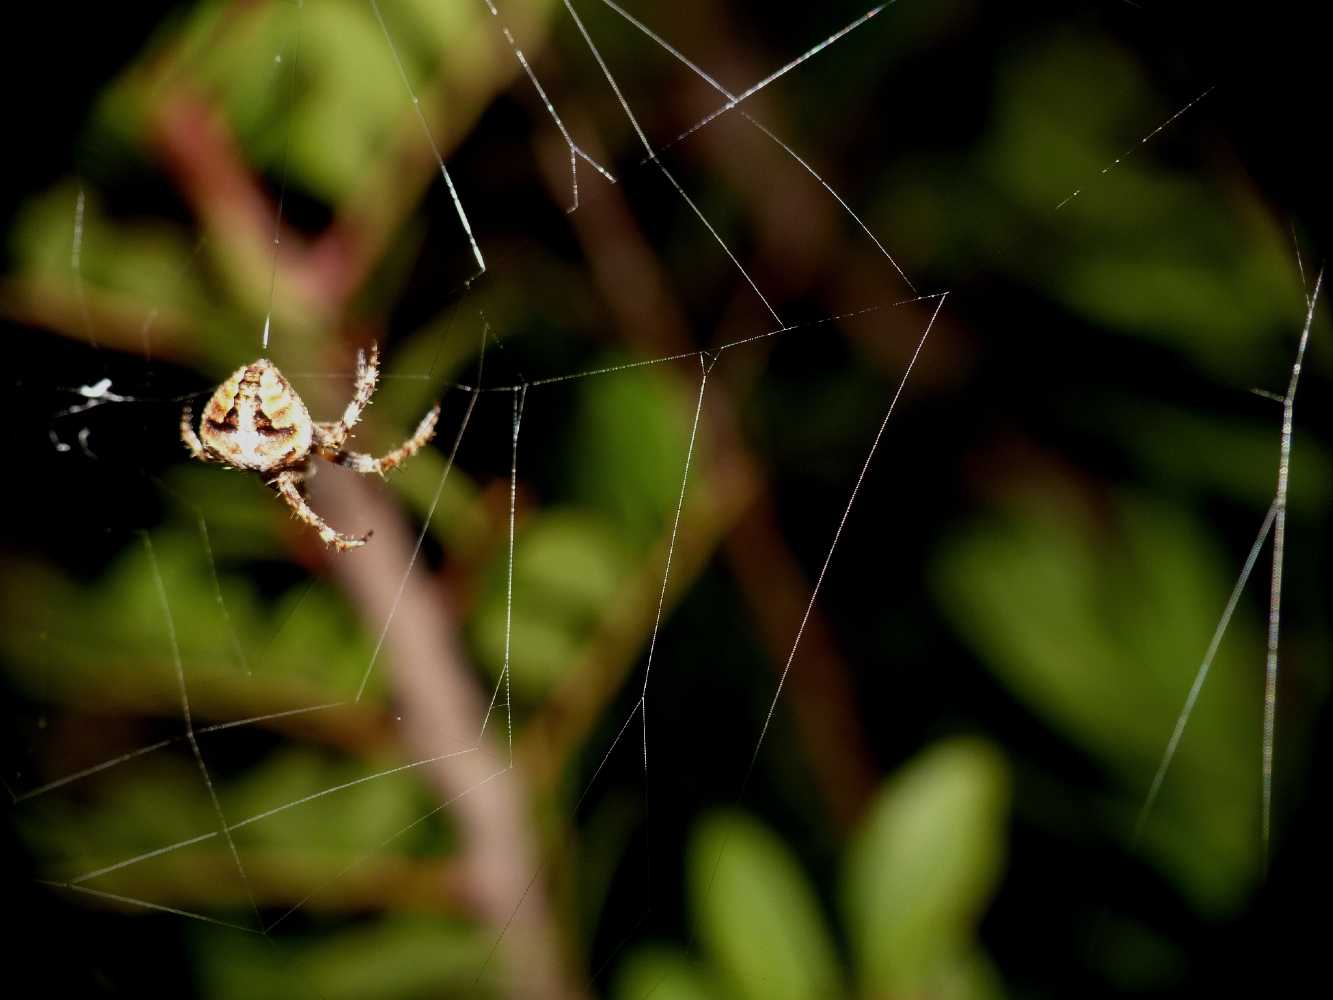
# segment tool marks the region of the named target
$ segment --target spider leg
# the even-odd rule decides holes
[[[383,456],[378,458],[362,453],[341,450],[329,456],[329,460],[361,474],[375,474],[384,475],[413,456],[433,438],[440,411],[440,406],[438,402],[421,421],[412,436],[397,448]]]
[[[212,457],[205,448],[199,438],[193,426],[193,412],[191,406],[187,405],[183,409],[181,414],[180,429],[181,438],[193,458],[207,462],[213,461]]]
[[[342,448],[353,427],[358,423],[377,386],[379,374],[379,356],[377,344],[371,343],[368,358],[365,352],[358,350],[356,372],[353,396],[347,405],[340,421],[315,424],[316,444],[325,451],[336,451]]]
[[[340,551],[344,551],[364,545],[370,534],[361,536],[350,536],[338,532],[328,525],[317,513],[310,508],[302,494],[301,485],[304,475],[303,470],[288,470],[280,474],[268,484],[273,487],[292,510],[297,518],[317,531],[322,541]]]

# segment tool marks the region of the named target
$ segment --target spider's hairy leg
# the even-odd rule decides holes
[[[180,433],[183,442],[193,458],[204,462],[213,461],[212,457],[205,448],[199,438],[193,426],[193,411],[191,406],[187,405],[182,410],[180,424]]]
[[[297,518],[317,531],[322,541],[340,551],[344,551],[364,545],[369,537],[369,533],[363,536],[353,536],[342,534],[331,527],[315,512],[310,508],[301,492],[301,484],[305,477],[304,470],[288,470],[280,474],[268,484],[273,487],[292,510]]]
[[[339,421],[315,424],[315,430],[318,446],[327,451],[336,451],[342,448],[353,427],[358,423],[377,386],[379,375],[379,355],[377,343],[371,343],[368,357],[365,351],[358,350],[354,389],[352,398],[347,405]]]
[[[328,456],[330,461],[347,467],[358,473],[384,475],[413,456],[433,438],[440,412],[440,405],[438,401],[421,421],[412,436],[397,448],[383,456],[377,458],[363,453],[343,451]]]

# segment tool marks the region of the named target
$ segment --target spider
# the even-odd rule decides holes
[[[342,552],[365,544],[370,535],[350,536],[336,531],[307,505],[304,481],[316,472],[313,460],[316,456],[363,474],[385,474],[415,454],[433,437],[440,410],[438,401],[421,421],[412,436],[396,449],[379,458],[343,448],[375,390],[379,374],[378,348],[372,343],[368,357],[358,350],[354,393],[339,421],[314,423],[305,404],[273,362],[263,358],[241,367],[216,389],[203,411],[198,434],[194,429],[193,410],[188,404],[182,411],[180,429],[182,440],[194,459],[260,473],[300,520],[315,529],[323,542]]]

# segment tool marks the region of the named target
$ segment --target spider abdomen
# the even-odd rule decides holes
[[[201,443],[221,460],[235,467],[263,472],[273,472],[302,464],[309,455],[313,441],[313,426],[308,410],[281,372],[266,358],[241,367],[220,385],[204,408],[200,430]]]

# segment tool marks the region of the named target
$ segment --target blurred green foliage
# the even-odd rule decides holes
[[[327,935],[278,951],[262,939],[233,934],[225,936],[196,934],[203,963],[200,978],[209,984],[209,995],[225,1000],[248,998],[255,1000],[301,1000],[308,997],[329,1000],[357,1000],[368,997],[401,1000],[443,995],[491,996],[489,984],[476,982],[476,971],[485,956],[487,943],[473,928],[443,926],[439,920],[401,917]]]
[[[696,937],[706,961],[657,948],[642,950],[626,961],[614,993],[623,1000],[650,995],[672,1000],[904,996],[932,996],[955,1000],[1000,996],[995,974],[978,948],[975,929],[1003,870],[1010,792],[1004,759],[991,745],[957,739],[928,749],[888,779],[877,793],[843,860],[841,904],[851,968],[846,970],[814,886],[788,848],[772,832],[742,813],[720,813],[705,819],[690,841],[688,887]]]
[[[510,622],[506,588],[508,561],[497,557],[490,573],[491,583],[472,620],[473,640],[479,655],[497,679],[503,670],[508,639],[513,684],[519,697],[534,700],[542,697],[579,657],[601,615],[633,568],[633,560],[622,538],[606,520],[583,512],[550,510],[516,538],[513,568],[513,618]]]
[[[94,102],[80,174],[27,198],[9,231],[8,313],[142,361],[147,417],[104,454],[103,406],[66,423],[31,419],[48,463],[47,427],[97,432],[76,478],[87,523],[51,513],[36,535],[120,541],[104,564],[75,565],[26,538],[0,576],[0,655],[32,726],[19,793],[162,739],[169,745],[16,808],[14,823],[41,876],[57,881],[216,830],[214,808],[180,732],[179,661],[198,727],[345,700],[355,694],[375,646],[374,630],[310,564],[287,512],[255,478],[185,463],[146,428],[175,426],[178,386],[149,383],[163,361],[195,370],[187,396],[250,359],[270,307],[276,357],[320,416],[338,411],[346,381],[328,378],[368,336],[392,337],[384,384],[360,442],[388,444],[443,392],[448,427],[388,484],[426,533],[425,561],[448,583],[483,688],[511,667],[517,738],[567,723],[564,689],[595,661],[594,721],[575,720],[531,803],[573,966],[607,957],[617,998],[999,997],[1012,957],[992,950],[983,922],[993,903],[1038,890],[1003,883],[1014,832],[1116,848],[1135,866],[1134,819],[1249,540],[1272,498],[1278,410],[1244,391],[1284,387],[1304,299],[1283,230],[1250,190],[1168,129],[1151,151],[1135,141],[1178,109],[1121,43],[1084,25],[1025,23],[992,52],[965,117],[917,57],[986,22],[978,4],[897,4],[880,15],[894,30],[856,35],[773,92],[814,161],[865,161],[842,189],[927,288],[978,280],[1004,289],[991,300],[954,298],[895,421],[936,407],[876,459],[893,489],[861,500],[823,597],[877,763],[911,757],[878,783],[852,831],[837,830],[800,762],[806,754],[783,702],[767,752],[783,756],[752,801],[717,812],[723,757],[769,690],[728,691],[741,669],[722,640],[764,647],[722,594],[727,534],[750,510],[720,510],[717,437],[690,438],[699,375],[692,361],[569,381],[525,409],[512,566],[508,541],[509,395],[482,396],[483,446],[448,465],[488,328],[493,381],[617,366],[644,353],[574,256],[562,216],[518,201],[510,87],[526,85],[484,4],[396,0],[381,9],[442,151],[489,141],[471,193],[496,205],[495,270],[461,301],[447,257],[463,239],[374,11],[365,3],[194,4],[167,19],[150,45]],[[242,885],[219,837],[94,879],[96,889],[245,922],[252,889],[265,909],[309,904],[310,919],[270,941],[192,923],[187,936],[198,993],[219,998],[474,995],[493,939],[430,892],[458,847],[448,816],[411,828],[435,801],[413,771],[357,782],[403,762],[384,718],[397,711],[378,671],[365,710],[345,706],[259,731],[216,729],[199,737],[223,813],[233,821],[252,879]],[[1262,607],[1241,604],[1140,846],[1159,883],[1208,929],[1241,913],[1260,885],[1257,784]],[[739,403],[798,562],[812,578],[901,365],[847,324],[797,342]],[[616,891],[640,815],[620,776],[605,811],[576,815],[647,641],[692,442],[677,570],[706,594],[678,631],[669,753],[660,768],[687,788],[668,808],[679,857],[681,922],[605,956],[594,937],[627,918]],[[182,224],[176,202],[139,211],[121,189],[154,185],[164,107],[195,96],[223,121],[247,171],[271,192],[289,187],[300,240],[328,221],[365,220],[374,259],[339,304],[311,289],[308,274],[273,270],[273,246],[238,238],[225,215]],[[622,175],[666,264],[701,342],[737,313],[732,272],[691,216],[627,165]],[[689,189],[733,246],[762,245],[789,206],[745,200],[778,178],[725,173],[739,115],[718,121],[715,146],[681,157]],[[660,50],[609,19],[595,29],[661,137],[699,113]],[[1144,916],[1109,921],[1106,949],[1124,986],[1161,987],[1185,965],[1176,941]],[[1291,518],[1313,540],[1333,489],[1328,445],[1303,435],[1292,464]],[[594,65],[553,57],[548,71],[606,130],[620,162],[640,156]],[[1328,633],[1316,616],[1323,562],[1294,555],[1289,644],[1306,664],[1327,662]],[[1283,704],[1283,749],[1299,761],[1328,682],[1306,669]],[[532,0],[521,36],[535,61],[553,32],[558,56],[581,43],[553,0]],[[987,677],[1021,706],[1021,722],[1074,760],[1035,760]],[[832,257],[828,283],[884,292],[888,273]],[[685,8],[650,12],[682,37],[712,44],[712,22]],[[130,481],[159,498],[163,512],[100,509]],[[918,76],[919,118],[898,122],[899,65]],[[923,685],[926,697],[868,699],[875,684]],[[31,377],[71,391],[86,375],[54,366]],[[839,25],[819,20],[783,42],[794,52]],[[770,806],[795,799],[805,824],[769,822]],[[958,131],[900,143],[928,118]],[[806,265],[767,261],[765,289]],[[589,346],[586,331],[610,328],[624,341]],[[75,204],[81,228],[78,274],[70,266]],[[950,50],[938,62],[947,74],[973,57]],[[955,708],[955,687],[991,704]],[[1327,377],[1326,350],[1306,377]]]
[[[1012,689],[1131,786],[1153,771],[1213,629],[1226,602],[1228,567],[1189,520],[1170,510],[1127,497],[1115,513],[1113,547],[1095,543],[1096,527],[1073,510],[1048,502],[1017,510],[1012,518],[978,526],[943,553],[937,579],[941,604],[953,614],[958,627],[991,653],[990,661]],[[1207,693],[1196,709],[1172,769],[1171,788],[1150,831],[1148,846],[1202,904],[1215,909],[1233,906],[1254,881],[1260,860],[1254,840],[1258,801],[1253,734],[1258,730],[1260,705],[1243,665],[1262,661],[1260,639],[1246,621],[1239,621],[1217,657]],[[1130,827],[1133,817],[1110,814],[1107,821]]]

